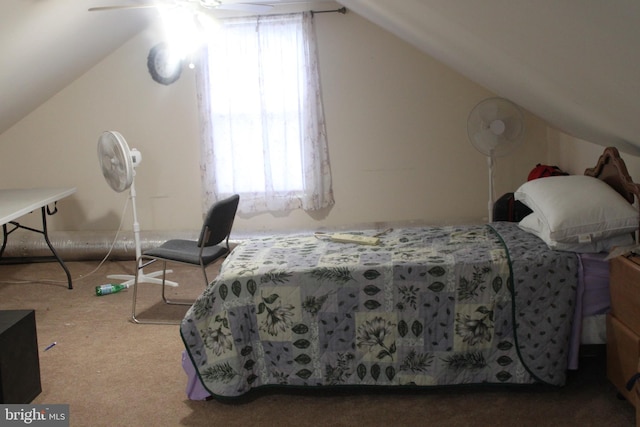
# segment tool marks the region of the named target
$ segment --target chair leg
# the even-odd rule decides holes
[[[193,305],[193,302],[176,301],[167,299],[165,294],[165,290],[166,268],[166,261],[163,261],[163,266],[162,287],[162,298],[165,304],[174,305],[182,305],[189,306]]]
[[[181,322],[181,320],[175,321],[151,320],[143,319],[139,319],[136,314],[137,291],[139,272],[139,268],[136,272],[133,288],[133,297],[131,319],[133,323],[140,324],[145,324],[168,325],[179,325]],[[164,285],[165,287],[164,279],[166,275],[166,261],[165,263],[163,273],[162,293],[164,299]],[[137,264],[140,265],[140,263]]]
[[[131,320],[136,323],[140,323],[136,316],[136,308],[137,296],[138,276],[139,278],[138,271],[140,270],[137,270],[135,276],[133,287],[132,309],[131,316]]]
[[[203,265],[201,265],[205,281],[205,290],[208,287],[209,283],[207,275],[205,266]]]

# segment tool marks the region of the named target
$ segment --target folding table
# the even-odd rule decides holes
[[[64,270],[67,276],[68,284],[68,288],[72,290],[72,281],[70,273],[68,269],[50,242],[47,229],[47,216],[57,213],[57,201],[69,196],[75,192],[77,188],[41,188],[19,189],[0,189],[0,224],[2,224],[3,234],[3,241],[0,251],[0,260],[6,248],[8,236],[19,228],[42,234],[49,248],[58,262]],[[40,230],[19,224],[20,223],[15,220],[39,208],[41,209],[42,223],[42,229]],[[49,208],[50,203],[54,205],[53,210]],[[8,225],[14,226],[9,230]]]

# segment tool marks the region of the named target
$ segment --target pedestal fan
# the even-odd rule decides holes
[[[487,157],[489,172],[489,187],[488,218],[489,222],[493,221],[492,214],[494,199],[494,177],[493,172],[494,158],[508,155],[520,144],[524,129],[522,112],[517,105],[504,98],[495,97],[483,100],[474,107],[469,115],[467,123],[468,136],[473,146]]]
[[[138,274],[138,282],[163,284],[162,280],[156,277],[163,275],[162,271],[145,274],[139,262],[141,254],[140,231],[140,226],[137,219],[135,182],[135,168],[141,163],[141,153],[136,149],[130,149],[125,139],[118,131],[105,131],[99,138],[97,149],[98,157],[103,175],[109,186],[116,192],[122,192],[129,189],[133,215],[133,228]],[[135,282],[135,275],[109,275],[109,279],[126,280],[122,284],[128,287]],[[165,281],[166,285],[177,286],[177,282]],[[171,269],[166,271],[170,273]]]

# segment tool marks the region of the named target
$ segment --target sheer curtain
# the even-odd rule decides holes
[[[317,210],[334,204],[318,69],[313,22],[310,12],[299,14],[236,18],[221,21],[220,26],[211,37],[197,75],[199,108],[201,117],[201,173],[203,184],[205,209],[215,201],[236,193],[240,194],[239,213],[280,212],[294,209]]]

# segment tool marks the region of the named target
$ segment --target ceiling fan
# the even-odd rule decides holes
[[[206,9],[229,10],[248,12],[261,13],[269,11],[273,6],[273,1],[255,0],[248,2],[240,0],[151,0],[148,2],[131,2],[131,4],[90,7],[88,11],[103,11],[129,9],[162,8],[179,7],[200,7]]]

